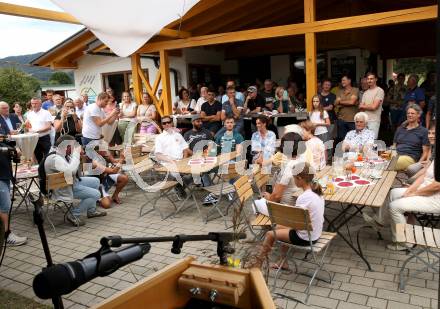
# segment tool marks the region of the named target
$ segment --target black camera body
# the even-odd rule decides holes
[[[0,155],[8,155],[8,156],[14,163],[18,163],[20,162],[20,158],[18,155],[16,147],[16,142],[3,137],[4,138],[0,138]]]

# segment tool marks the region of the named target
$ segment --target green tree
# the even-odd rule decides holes
[[[60,71],[56,72],[54,72],[49,79],[49,84],[54,85],[61,85],[72,84],[72,80],[70,76],[67,73]]]
[[[10,104],[17,101],[23,104],[29,101],[32,97],[36,95],[38,90],[40,89],[40,84],[39,80],[14,67],[8,67],[6,68],[0,69],[0,100],[8,102]]]

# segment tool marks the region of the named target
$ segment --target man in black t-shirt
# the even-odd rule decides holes
[[[264,89],[259,93],[263,98],[265,101],[265,109],[271,111],[274,109],[275,96],[275,92],[273,88],[273,84],[272,80],[268,79],[267,78],[264,82]]]
[[[222,104],[215,100],[215,90],[209,88],[207,98],[209,99],[202,105],[201,110],[201,116],[203,123],[203,127],[211,132],[213,137],[217,131],[221,128],[221,120]]]
[[[325,111],[327,111],[328,114],[330,119],[331,124],[329,128],[328,129],[331,139],[332,138],[336,137],[336,126],[335,124],[337,120],[337,117],[334,109],[335,105],[334,104],[336,99],[336,95],[330,92],[332,84],[330,79],[324,79],[322,82],[322,89],[320,94],[319,95],[321,105]]]
[[[193,127],[192,129],[185,132],[184,137],[185,140],[188,144],[191,151],[194,151],[194,147],[196,146],[198,142],[203,141],[208,141],[213,139],[210,131],[209,131],[202,127],[202,122],[200,117],[195,117],[197,118],[193,118],[192,123]]]
[[[248,109],[250,113],[254,112],[262,112],[262,111],[265,106],[266,102],[264,98],[259,94],[257,93],[257,89],[255,86],[251,86],[247,89],[248,93],[248,94],[245,101],[244,108],[244,109],[246,113]]]

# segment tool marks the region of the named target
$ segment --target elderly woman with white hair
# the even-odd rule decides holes
[[[358,112],[354,117],[355,125],[355,129],[348,132],[345,137],[342,147],[343,151],[357,151],[361,149],[365,146],[374,144],[375,135],[373,131],[367,128],[368,120],[368,115],[364,112]]]

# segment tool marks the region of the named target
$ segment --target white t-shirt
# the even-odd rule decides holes
[[[327,118],[328,120],[329,116],[327,112],[327,111],[324,110],[323,113],[323,117],[324,119],[321,118],[321,113],[318,111],[313,111],[312,113],[311,111],[309,116],[310,120],[311,121],[315,124],[325,124]],[[328,130],[326,126],[316,126],[315,133],[316,137],[318,135],[324,134],[328,132]]]
[[[323,198],[315,193],[310,189],[305,191],[297,198],[295,207],[309,210],[309,214],[313,231],[310,232],[311,240],[314,241],[318,239],[321,235],[323,227],[324,219],[324,209],[325,203]],[[305,230],[298,230],[296,232],[299,238],[307,241],[310,240],[308,236],[308,232]]]
[[[172,130],[171,133],[167,131],[164,131],[156,137],[155,142],[155,148],[154,153],[160,153],[166,155],[175,160],[179,160],[183,158],[183,151],[189,147],[187,143],[184,139],[182,135],[176,131]]]
[[[32,110],[27,113],[27,119],[31,124],[31,131],[35,132],[36,131],[40,130],[46,126],[48,122],[52,123],[53,122],[53,118],[50,112],[41,108],[38,112],[36,112]],[[51,130],[50,127],[47,131],[39,133],[39,137],[41,137],[49,134]]]
[[[100,108],[97,103],[90,105],[85,109],[83,120],[82,136],[91,139],[100,139],[101,135],[101,127],[97,126],[94,122],[92,118],[93,117],[98,117],[102,119],[106,118],[105,112],[104,112],[102,108]]]
[[[286,186],[281,198],[280,202],[283,204],[291,205],[293,206],[295,202],[295,197],[294,199],[293,194],[301,189],[296,186],[294,180],[293,176],[301,172],[304,166],[303,161],[299,160],[289,160],[285,163],[284,163],[280,171],[274,178],[274,183],[278,183],[282,185]]]
[[[364,92],[362,96],[361,103],[368,105],[372,105],[375,100],[380,100],[380,103],[377,109],[373,111],[365,110],[365,112],[368,116],[368,121],[373,122],[380,122],[381,120],[382,105],[384,98],[385,95],[383,89],[379,87],[375,87],[374,89],[369,89]]]
[[[178,101],[178,103],[177,108],[180,109],[181,112],[185,112],[183,111],[184,109],[186,113],[187,112],[188,112],[190,108],[194,110],[194,109],[196,106],[196,101],[193,99],[191,99],[189,103],[186,103],[181,100]]]
[[[201,108],[203,104],[204,103],[208,101],[205,98],[201,97],[197,100],[197,101],[193,109],[198,113],[202,112],[201,111]]]
[[[427,170],[425,174],[424,179],[422,183],[419,188],[423,188],[432,183],[435,181],[434,174],[434,170],[435,160],[433,160]],[[440,192],[438,192],[434,194],[430,197],[433,197],[437,199],[440,199]]]
[[[306,150],[304,154],[303,153],[304,159],[305,161],[312,165],[313,168],[317,170],[322,170],[326,165],[326,157],[325,146],[323,142],[318,138],[314,136],[311,139],[305,142],[306,146]]]
[[[122,118],[120,118],[120,121],[130,121],[134,122],[136,121],[136,117],[130,118],[123,117],[126,115],[133,112],[134,111],[136,111],[137,105],[135,102],[132,102],[128,105],[123,104],[125,103],[120,103],[119,107],[122,112]]]

